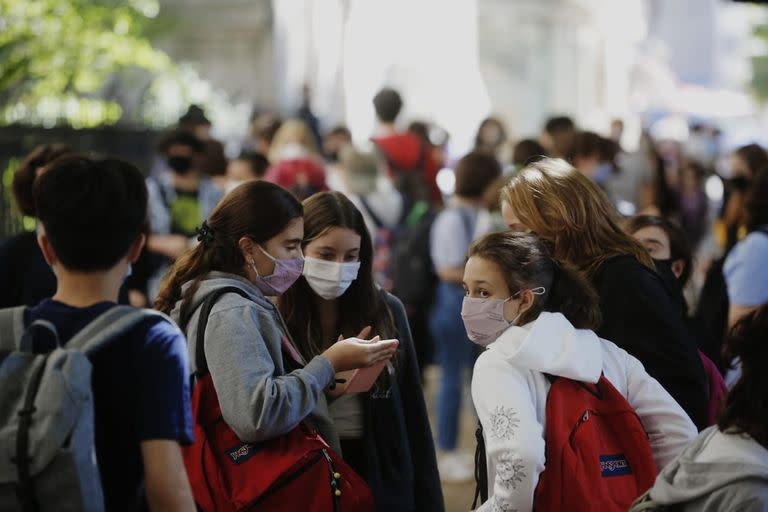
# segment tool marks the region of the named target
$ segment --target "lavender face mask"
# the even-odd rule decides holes
[[[513,320],[507,321],[504,317],[504,307],[505,303],[517,296],[522,290],[505,299],[476,298],[464,297],[461,314],[469,339],[479,345],[485,347],[493,342],[506,330],[517,323],[522,313],[518,314]],[[542,295],[546,292],[542,286],[531,290],[534,295]]]
[[[259,276],[254,264],[253,269],[257,275],[255,285],[267,296],[277,296],[281,295],[291,287],[298,279],[302,274],[304,263],[304,258],[300,257],[289,259],[276,259],[259,246],[259,248],[264,254],[275,262],[275,268],[272,274],[268,276]]]

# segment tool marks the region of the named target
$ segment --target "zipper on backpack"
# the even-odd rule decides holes
[[[342,492],[339,488],[339,482],[342,475],[335,470],[332,460],[326,449],[322,449],[322,453],[326,460],[330,471],[331,479],[331,494],[334,512],[338,512],[340,507],[339,503]]]
[[[591,419],[592,413],[589,409],[585,410],[572,430],[569,437],[569,444],[573,445],[573,439],[577,431],[586,423]]]

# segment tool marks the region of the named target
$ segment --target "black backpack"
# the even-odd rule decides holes
[[[729,300],[727,290],[727,285],[723,272],[726,255],[712,263],[706,275],[695,314],[692,321],[693,329],[699,341],[699,349],[714,362],[724,375],[729,365],[729,361],[724,361],[721,354],[724,337],[727,331],[728,321]],[[754,231],[768,235],[768,225],[764,225]]]
[[[393,246],[390,258],[393,292],[405,305],[417,305],[431,302],[437,282],[437,278],[430,254],[430,231],[436,216],[426,203],[420,202],[415,205],[398,232],[397,243]]]

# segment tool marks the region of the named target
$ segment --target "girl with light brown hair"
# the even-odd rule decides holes
[[[315,139],[308,125],[299,119],[289,119],[282,124],[275,134],[267,155],[271,165],[266,174],[266,180],[277,184],[293,193],[300,201],[318,192],[327,190],[326,175]]]
[[[599,187],[563,160],[546,158],[528,165],[510,181],[502,192],[502,216],[511,230],[534,232],[549,245],[555,259],[567,262],[586,275],[598,291],[603,322],[596,332],[602,338],[611,340],[639,359],[651,375],[657,379],[680,404],[700,428],[705,424],[707,401],[706,377],[693,340],[684,324],[679,307],[668,294],[646,249],[619,226],[619,214]]]

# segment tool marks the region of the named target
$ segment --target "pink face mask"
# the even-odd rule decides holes
[[[517,322],[523,313],[519,313],[512,321],[507,321],[504,317],[504,304],[520,294],[522,290],[505,299],[478,298],[464,297],[461,314],[469,339],[480,346],[487,346],[493,342],[506,330]],[[542,286],[531,290],[534,295],[543,295],[546,290]]]

